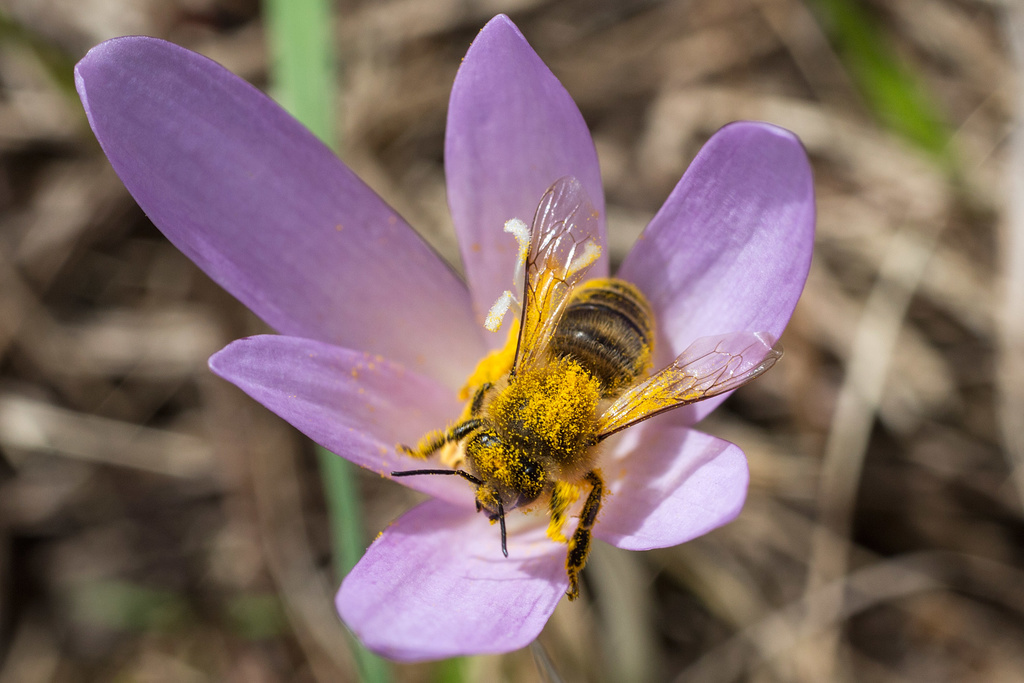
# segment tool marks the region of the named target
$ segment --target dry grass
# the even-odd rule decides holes
[[[817,253],[807,289],[786,335],[787,356],[775,371],[741,392],[702,426],[743,446],[753,470],[749,502],[737,522],[685,546],[638,555],[598,547],[587,573],[588,600],[560,607],[540,639],[565,680],[768,681],[1014,681],[1024,668],[1024,147],[1009,135],[1024,105],[1015,81],[1024,52],[1024,21],[994,0],[898,0],[869,3],[883,38],[927,82],[954,131],[955,175],[878,124],[807,5],[799,0],[368,2],[340,1],[336,26],[344,70],[343,158],[454,263],[458,258],[445,203],[442,150],[447,95],[461,56],[478,29],[496,11],[508,11],[577,100],[594,133],[605,176],[613,254],[620,259],[708,135],[727,121],[757,117],[799,133],[815,165],[819,209]],[[264,329],[258,321],[202,275],[149,225],[101,156],[75,100],[39,59],[43,53],[68,66],[99,40],[128,32],[157,35],[199,50],[262,86],[267,62],[256,1],[248,0],[0,0],[0,10],[26,30],[0,40],[0,681],[354,681],[352,658],[333,612],[325,513],[312,448],[289,427],[207,372],[205,358],[229,340]],[[361,479],[371,534],[410,503],[404,491],[371,475]],[[541,680],[528,651],[471,661],[468,680]],[[430,666],[398,667],[399,680],[430,681]]]

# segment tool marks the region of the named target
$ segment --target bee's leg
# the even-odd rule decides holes
[[[579,574],[586,563],[589,552],[593,527],[599,511],[604,489],[604,485],[599,473],[595,470],[587,473],[585,479],[592,484],[592,488],[585,502],[580,516],[579,523],[569,543],[566,564],[567,572],[570,583],[567,595],[570,601],[575,600],[579,594]]]
[[[469,405],[469,416],[476,416],[480,413],[486,393],[493,387],[493,384],[489,382],[485,382],[477,389]]]
[[[466,419],[446,430],[433,430],[421,438],[414,449],[404,444],[397,444],[396,448],[400,452],[421,459],[426,459],[449,443],[458,442],[479,426],[480,422],[476,417],[481,410],[486,393],[494,386],[491,382],[485,382],[475,391],[472,399],[463,415]]]
[[[567,511],[578,499],[580,495],[580,486],[562,481],[557,481],[554,486],[549,504],[550,523],[547,529],[547,535],[551,540],[561,543],[568,543],[568,539],[564,535],[562,531],[566,518]]]
[[[396,446],[398,451],[416,458],[425,459],[448,443],[459,442],[480,426],[481,420],[474,418],[470,418],[459,423],[446,430],[436,430],[429,433],[422,438],[414,449],[401,443]]]

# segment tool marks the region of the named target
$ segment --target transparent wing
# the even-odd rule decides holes
[[[584,277],[587,271],[600,255],[600,247],[596,241],[598,215],[581,184],[575,178],[567,176],[556,181],[543,196],[537,208],[531,230],[529,247],[525,263],[525,283],[519,335],[513,373],[531,365],[543,357],[545,350],[573,289]]]
[[[612,403],[600,418],[598,432],[601,439],[667,410],[706,399],[736,389],[767,371],[782,355],[782,348],[766,333],[738,332],[720,336],[703,337],[694,342],[668,366],[643,382],[631,388]]]

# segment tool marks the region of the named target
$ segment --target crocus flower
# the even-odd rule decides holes
[[[466,273],[465,282],[434,254],[411,228],[308,131],[256,89],[203,56],[155,39],[132,36],[96,46],[76,67],[76,83],[94,132],[121,179],[154,223],[202,269],[281,334],[238,339],[210,359],[210,367],[324,447],[383,476],[424,466],[394,448],[456,420],[463,408],[456,394],[481,357],[505,340],[482,329],[483,315],[512,281],[518,246],[501,228],[511,218],[529,219],[546,188],[563,175],[578,177],[598,212],[595,240],[604,244],[604,200],[595,148],[577,106],[508,18],[499,15],[478,34],[460,68],[451,94],[445,150],[448,198]],[[654,368],[662,367],[700,336],[745,330],[781,335],[800,294],[809,268],[814,218],[812,180],[806,155],[794,135],[765,123],[734,123],[711,137],[616,273],[648,296],[659,328]],[[567,588],[564,545],[546,539],[544,515],[509,514],[508,557],[503,558],[497,529],[474,509],[473,486],[457,477],[402,477],[400,483],[433,496],[385,528],[343,583],[335,601],[342,618],[370,649],[407,661],[514,650],[534,640]],[[692,428],[723,396],[665,414],[630,430],[604,449],[600,465],[608,488],[594,536],[622,549],[643,550],[683,543],[732,520],[742,507],[748,482],[746,459],[738,447]],[[589,275],[608,274],[604,255]]]

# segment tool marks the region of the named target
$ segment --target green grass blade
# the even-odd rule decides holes
[[[71,609],[77,620],[105,628],[130,632],[172,633],[194,626],[196,617],[184,596],[170,589],[149,587],[121,579],[106,579],[89,582],[74,588],[71,594]]]
[[[20,24],[5,13],[0,10],[0,44],[16,44],[25,47],[36,57],[53,81],[62,92],[77,101],[73,72],[74,60],[66,54],[55,44]]]
[[[952,131],[939,106],[922,80],[888,46],[873,20],[860,3],[855,0],[814,0],[811,4],[831,37],[841,59],[868,103],[879,118],[889,129],[938,158],[945,166],[953,163],[948,144],[952,135]]]

